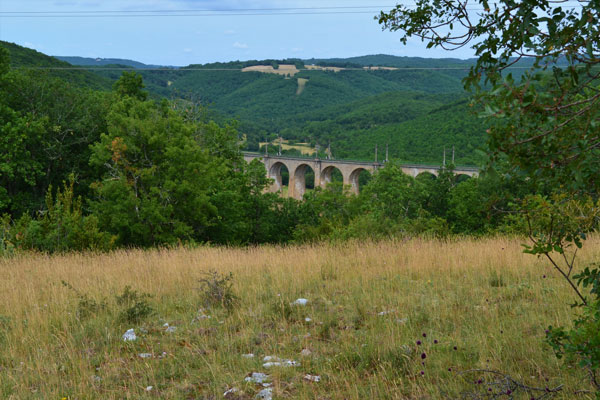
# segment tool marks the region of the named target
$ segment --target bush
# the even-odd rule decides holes
[[[220,275],[217,271],[213,270],[205,273],[205,278],[200,279],[201,286],[200,290],[203,303],[205,307],[221,307],[230,312],[239,304],[239,298],[234,293],[232,288],[233,274]]]
[[[52,194],[52,186],[48,189],[46,197],[46,210],[40,213],[38,217],[34,219],[27,215],[21,217],[12,228],[16,246],[25,249],[54,253],[68,251],[99,250],[106,251],[113,247],[116,238],[107,233],[99,230],[98,219],[94,216],[83,216],[82,209],[82,198],[74,198],[74,179],[72,175],[68,184],[64,181],[62,190],[58,190],[54,198]]]
[[[139,293],[128,286],[124,287],[123,294],[115,296],[117,305],[122,307],[122,309],[119,313],[118,319],[123,322],[135,323],[154,314],[154,310],[147,300],[153,296],[147,293]]]
[[[100,312],[106,310],[107,306],[105,299],[99,302],[92,298],[90,298],[86,293],[82,293],[67,282],[63,280],[62,285],[75,293],[79,300],[77,309],[76,316],[78,320],[82,320],[88,318],[88,317],[97,315]]]

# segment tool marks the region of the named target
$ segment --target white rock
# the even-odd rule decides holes
[[[263,367],[266,368],[277,367],[281,366],[286,367],[295,367],[300,366],[300,363],[294,360],[282,359],[278,361],[271,361],[264,363],[263,362]]]
[[[281,360],[277,357],[275,356],[266,356],[263,358],[263,362],[274,361],[278,361]]]
[[[237,393],[240,390],[234,387],[230,389],[229,389],[223,393],[223,396],[226,397],[231,394]]]
[[[168,326],[165,331],[165,332],[170,333],[174,333],[177,329],[177,327],[173,326]]]
[[[272,400],[272,388],[268,388],[261,390],[256,396],[255,398],[258,399],[268,400]]]
[[[254,358],[254,354],[253,353],[249,353],[247,354],[242,354],[242,357],[245,358]]]
[[[290,304],[294,305],[305,306],[308,302],[308,300],[303,298],[299,298],[292,303]]]
[[[246,382],[257,383],[262,383],[268,380],[269,380],[269,376],[266,374],[259,372],[253,372],[250,376],[246,377],[245,380]]]
[[[306,317],[305,320],[305,322],[310,322],[313,320],[309,317]]]
[[[311,355],[313,353],[308,349],[304,349],[299,353],[303,356],[306,357]]]
[[[263,367],[266,368],[270,368],[276,366],[280,366],[282,365],[281,362],[275,361],[273,362],[269,362],[263,363]]]
[[[148,391],[148,392],[153,390],[153,386],[147,386],[145,390]]]
[[[305,380],[313,382],[320,382],[321,378],[320,376],[316,375],[314,375],[306,374],[304,377]]]
[[[139,356],[141,358],[151,358],[152,356],[152,354],[150,353],[140,353]]]
[[[137,337],[133,328],[128,330],[122,335],[123,341],[134,341],[138,338]]]

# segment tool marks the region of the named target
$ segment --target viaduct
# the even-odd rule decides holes
[[[333,171],[338,168],[343,177],[343,184],[350,186],[353,193],[358,194],[359,190],[359,176],[362,171],[374,172],[385,165],[384,163],[308,158],[291,157],[287,156],[263,155],[256,153],[244,153],[244,159],[248,162],[258,158],[265,166],[268,177],[274,180],[269,191],[276,192],[282,188],[281,168],[285,166],[289,172],[289,183],[288,196],[297,199],[302,199],[306,189],[305,174],[309,168],[313,170],[315,178],[314,185],[323,187],[330,183]],[[423,173],[429,173],[437,176],[441,167],[422,165],[402,165],[403,172],[413,177]],[[471,167],[456,167],[454,170],[457,175],[466,175],[470,177],[478,175],[478,169]]]

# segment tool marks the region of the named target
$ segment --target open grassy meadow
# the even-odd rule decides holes
[[[28,255],[0,259],[0,399],[249,399],[253,398],[334,399],[542,398],[543,392],[527,392],[500,376],[471,369],[500,371],[520,383],[541,388],[562,386],[555,399],[592,398],[584,372],[575,366],[566,369],[543,342],[546,326],[569,323],[572,313],[569,304],[576,300],[565,284],[543,261],[522,253],[519,240],[498,238],[443,241],[416,240],[290,247],[212,248],[119,251],[108,254]],[[581,266],[600,256],[600,240],[589,240],[580,256]],[[123,334],[132,328],[137,339],[124,342]],[[262,383],[258,373],[267,374]],[[218,275],[205,274],[214,269]]]

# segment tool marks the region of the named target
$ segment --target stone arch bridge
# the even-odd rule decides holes
[[[276,192],[282,188],[281,170],[284,165],[289,173],[289,183],[288,196],[297,199],[302,199],[306,189],[305,174],[310,167],[314,172],[314,187],[324,187],[331,182],[332,174],[335,169],[339,170],[343,177],[343,184],[350,186],[353,193],[358,194],[359,190],[359,176],[361,172],[366,170],[371,174],[377,170],[384,167],[385,163],[309,158],[269,155],[263,155],[256,153],[244,153],[244,160],[250,162],[255,159],[259,159],[265,166],[268,177],[274,180],[269,191]],[[416,165],[402,165],[403,172],[414,177],[422,173],[429,173],[435,176],[439,174],[440,166]],[[466,175],[470,177],[478,175],[478,169],[470,167],[458,167],[453,170],[458,175]]]

